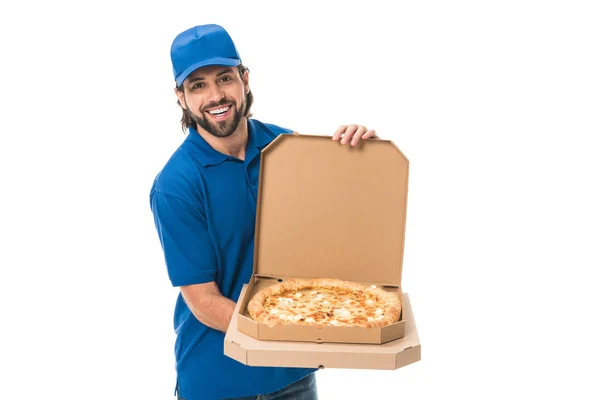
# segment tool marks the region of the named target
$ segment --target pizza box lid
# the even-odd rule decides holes
[[[259,180],[255,234],[254,275],[269,277],[328,278],[356,281],[366,281],[385,286],[401,286],[406,217],[409,161],[391,140],[361,140],[357,146],[343,145],[328,136],[295,134],[281,134],[261,152],[261,166]]]

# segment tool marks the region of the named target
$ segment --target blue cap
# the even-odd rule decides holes
[[[236,66],[240,64],[241,60],[233,41],[225,29],[218,25],[210,24],[193,27],[179,34],[174,40],[171,49],[171,58],[176,85],[180,86],[183,82],[191,73],[199,68],[211,65]]]

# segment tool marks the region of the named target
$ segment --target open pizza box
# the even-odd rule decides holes
[[[371,369],[384,370],[394,370],[418,362],[421,358],[421,347],[408,294],[404,293],[403,297],[405,329],[404,337],[379,345],[368,344],[316,343],[285,341],[267,341],[259,340],[242,333],[238,329],[238,318],[232,318],[224,340],[224,354],[248,366],[315,368]],[[248,285],[244,285],[239,299],[244,298],[248,291]],[[235,313],[239,313],[242,303],[237,302]]]
[[[275,341],[324,343],[383,344],[403,337],[406,332],[407,315],[404,303],[399,321],[388,326],[375,328],[281,324],[270,327],[252,320],[247,311],[248,301],[260,290],[281,281],[293,278],[335,278],[379,287],[403,299],[401,283],[407,200],[408,172],[408,160],[392,142],[387,140],[367,140],[354,147],[333,141],[330,136],[301,135],[296,133],[292,135],[281,135],[262,151],[257,204],[254,261],[254,274],[239,300],[234,318],[237,331],[260,341]]]

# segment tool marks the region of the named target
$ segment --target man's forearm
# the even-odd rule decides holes
[[[224,332],[226,332],[234,311],[236,303],[220,294],[211,294],[203,296],[203,298],[193,302],[193,304],[188,304],[192,312],[197,319],[205,325],[217,330]]]

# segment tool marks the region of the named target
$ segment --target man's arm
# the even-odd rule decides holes
[[[226,332],[232,317],[236,303],[221,294],[215,281],[207,283],[190,285],[180,287],[184,300],[196,318],[202,323],[207,326],[220,331]]]

